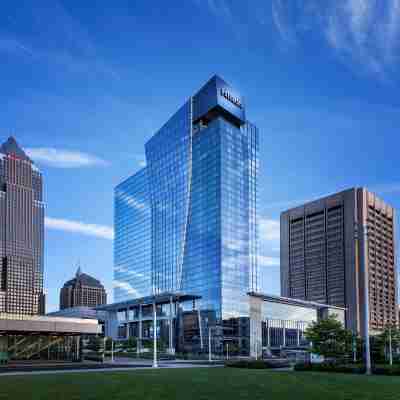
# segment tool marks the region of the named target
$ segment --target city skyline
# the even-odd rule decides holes
[[[260,160],[260,267],[268,271],[263,291],[279,294],[279,213],[285,209],[326,194],[355,186],[364,186],[398,209],[400,205],[400,182],[396,171],[399,116],[398,83],[392,71],[397,61],[390,58],[398,33],[386,34],[387,58],[374,58],[365,51],[357,51],[357,42],[337,36],[338,47],[334,48],[309,31],[298,32],[297,18],[275,3],[274,10],[258,9],[250,3],[242,15],[235,6],[222,7],[223,2],[206,2],[208,6],[200,7],[200,2],[192,1],[183,6],[170,4],[177,11],[174,16],[160,5],[159,12],[149,14],[144,5],[109,6],[107,21],[99,10],[88,13],[72,1],[67,7],[61,3],[49,3],[32,11],[24,6],[17,12],[12,5],[6,6],[1,18],[0,51],[5,61],[0,67],[3,76],[7,77],[1,96],[6,107],[0,111],[0,130],[3,134],[2,143],[12,133],[42,171],[45,180],[46,220],[45,275],[49,311],[57,309],[59,288],[73,272],[73,266],[80,257],[86,271],[105,283],[108,292],[112,293],[113,187],[140,169],[144,161],[143,144],[200,84],[217,72],[245,94],[251,108],[251,118],[259,128],[261,137]],[[368,18],[362,13],[360,27],[352,26],[346,16],[338,14],[332,29],[342,26],[362,35],[378,17],[369,10]],[[252,28],[244,29],[240,19],[245,17],[257,21]],[[199,30],[188,37],[182,34],[189,23]],[[167,44],[178,40],[186,52],[176,51]],[[207,64],[200,58],[198,48],[208,49]],[[219,42],[213,49],[206,45],[210,40]],[[313,40],[313,45],[304,44],[305,36]],[[150,112],[155,101],[158,111]],[[307,16],[299,15],[304,23]]]

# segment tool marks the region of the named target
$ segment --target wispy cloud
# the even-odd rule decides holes
[[[90,76],[101,76],[120,81],[121,77],[109,60],[101,55],[98,47],[92,39],[86,27],[69,13],[60,1],[54,0],[42,0],[33,7],[28,3],[19,7],[18,11],[12,19],[15,23],[2,26],[2,32],[0,36],[0,52],[26,58],[32,58],[31,62],[44,63],[56,66],[58,70],[62,67],[73,73],[83,73]],[[18,30],[18,22],[29,27],[29,35],[25,34]]]
[[[249,28],[248,24],[243,22],[242,19],[245,13],[238,13],[234,6],[234,2],[227,0],[194,0],[198,7],[202,9],[206,7],[210,14],[215,17],[218,23],[222,22],[231,28],[231,32],[233,36],[237,40],[242,40],[247,37]],[[246,6],[246,2],[237,2],[238,9],[243,11]]]
[[[215,17],[222,18],[226,21],[226,22],[233,23],[233,17],[232,10],[230,6],[228,1],[224,0],[195,0],[195,4],[196,2],[199,7],[204,7],[205,3],[209,10]]]
[[[271,3],[271,10],[272,20],[279,34],[286,43],[294,44],[296,41],[296,37],[295,32],[289,21],[288,11],[289,11],[287,6],[286,1],[280,0],[276,0]]]
[[[112,227],[101,225],[93,224],[89,224],[79,221],[46,217],[45,220],[45,227],[48,229],[63,231],[80,234],[88,236],[96,237],[109,240],[113,240],[114,236],[114,232]]]
[[[300,44],[308,39],[304,30],[308,30],[321,39],[337,54],[342,61],[349,62],[357,66],[359,70],[367,70],[385,79],[388,72],[392,72],[394,66],[398,60],[400,47],[399,43],[400,37],[400,0],[338,0],[332,1],[306,0],[301,1],[295,0],[272,0],[272,9],[273,22],[283,41],[291,44],[295,41]]]
[[[36,162],[46,165],[59,168],[77,168],[86,167],[105,166],[109,165],[109,162],[93,155],[78,151],[72,151],[68,150],[44,147],[39,148],[26,148],[25,150],[28,156]]]
[[[31,49],[26,46],[14,38],[6,37],[1,37],[0,40],[0,52],[16,55],[34,56],[34,54]]]
[[[268,218],[263,216],[259,216],[259,248],[258,263],[260,267],[275,267],[280,265],[280,259],[276,255],[277,252],[279,252],[280,230],[280,221]]]
[[[274,31],[280,38],[280,43],[289,49],[296,47],[300,48],[309,44],[322,47],[332,52],[340,62],[350,66],[357,72],[371,73],[385,80],[396,73],[400,54],[400,0],[274,0],[262,2],[237,2],[225,0],[194,0],[202,9],[206,5],[211,15],[220,20],[232,26],[234,32],[242,37],[250,32],[255,24],[264,29],[266,37],[265,44],[269,46],[268,40],[277,42],[274,37]],[[244,18],[248,18],[245,24],[241,22]],[[315,48],[316,53],[322,49]]]

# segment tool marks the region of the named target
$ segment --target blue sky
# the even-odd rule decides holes
[[[5,1],[0,12],[0,133],[2,142],[12,133],[41,168],[45,180],[46,218],[45,283],[48,290],[48,310],[58,309],[58,288],[74,274],[79,261],[84,271],[104,281],[112,300],[113,232],[113,187],[141,167],[144,161],[144,143],[188,97],[216,72],[246,96],[247,117],[259,127],[261,136],[259,193],[261,265],[264,291],[279,294],[279,212],[303,201],[356,185],[365,185],[396,207],[400,206],[399,148],[400,104],[399,92],[400,0],[250,0],[108,1],[85,2],[79,1]]]

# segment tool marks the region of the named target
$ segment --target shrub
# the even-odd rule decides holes
[[[389,365],[385,365],[381,366],[377,366],[373,368],[372,373],[378,375],[385,375],[396,376],[400,376],[400,366],[396,365],[391,366]]]
[[[103,362],[103,357],[97,353],[93,352],[89,353],[87,353],[83,355],[84,360],[99,362]]]
[[[294,369],[296,371],[312,371],[312,364],[310,363],[297,363],[299,364],[295,364]]]
[[[325,372],[348,373],[360,374],[365,373],[365,367],[357,365],[348,365],[328,363],[315,364],[307,363],[295,364],[295,371],[306,371]]]
[[[226,367],[238,368],[257,369],[268,369],[279,368],[290,367],[289,361],[285,360],[273,360],[275,361],[267,360],[269,361],[261,360],[240,360],[227,362],[225,364]]]

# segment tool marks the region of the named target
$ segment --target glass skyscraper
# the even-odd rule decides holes
[[[118,302],[137,297],[168,292],[184,292],[202,297],[199,304],[205,315],[213,315],[217,321],[238,320],[249,317],[249,303],[247,292],[257,291],[259,283],[257,260],[257,186],[258,164],[258,129],[246,120],[243,98],[234,89],[218,76],[214,76],[171,117],[166,123],[145,145],[147,166],[115,188],[115,283],[114,300]]]

